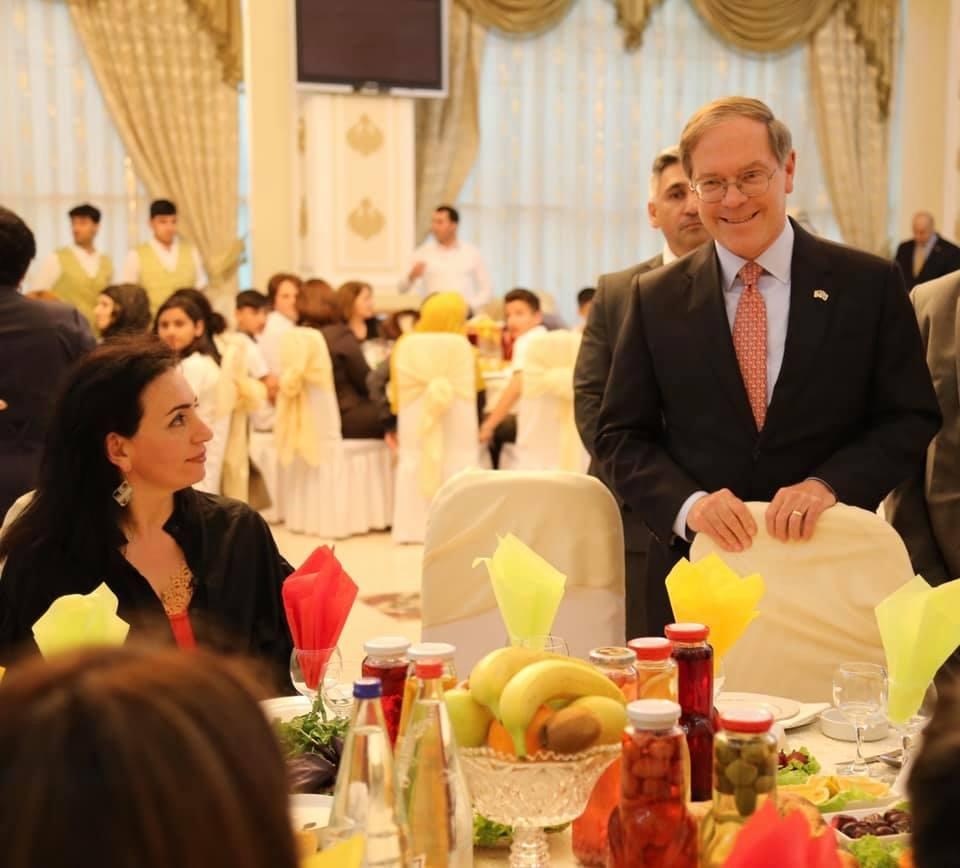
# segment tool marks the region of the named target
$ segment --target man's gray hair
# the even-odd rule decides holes
[[[669,166],[681,163],[679,147],[675,145],[667,148],[658,153],[653,162],[649,182],[649,196],[650,200],[655,199],[658,192],[661,175]]]

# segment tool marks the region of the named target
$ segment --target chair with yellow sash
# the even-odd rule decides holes
[[[398,458],[392,538],[397,542],[422,542],[430,503],[442,483],[461,470],[478,464],[478,428],[476,396],[476,364],[471,346],[463,335],[444,333],[420,333],[405,336],[395,347],[393,363],[398,409]]]
[[[280,341],[281,369],[274,436],[281,472],[278,491],[286,525],[291,531],[335,539],[389,527],[393,500],[393,474],[391,453],[383,440],[343,440],[330,354],[322,334],[317,330],[298,327],[285,332]]]

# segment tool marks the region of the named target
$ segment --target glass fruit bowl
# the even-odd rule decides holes
[[[540,754],[534,760],[523,760],[507,757],[488,748],[461,749],[459,753],[470,790],[475,812],[495,822],[515,827],[509,863],[513,868],[539,868],[550,864],[549,849],[544,828],[569,823],[583,813],[593,787],[605,769],[620,755],[621,745],[617,744],[597,746],[576,754]]]

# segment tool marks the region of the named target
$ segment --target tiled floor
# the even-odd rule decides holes
[[[291,533],[281,524],[272,527],[279,550],[295,567],[299,566],[316,547],[324,543],[331,544],[344,569],[359,586],[358,596],[339,643],[346,671],[358,674],[364,639],[379,635],[403,635],[415,642],[420,638],[419,590],[423,547],[419,545],[399,545],[392,543],[389,532],[368,534],[333,543],[316,537]]]

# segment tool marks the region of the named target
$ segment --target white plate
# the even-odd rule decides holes
[[[895,802],[878,807],[872,807],[841,811],[832,813],[823,814],[824,821],[832,827],[832,819],[839,816],[849,816],[861,819],[876,814],[882,814],[893,806]],[[911,837],[909,833],[880,836],[877,839],[889,847],[899,843],[908,845]],[[849,837],[834,828],[835,836],[843,849],[849,850],[850,845],[855,839]]]
[[[820,726],[824,735],[836,740],[852,742],[856,742],[856,731],[854,725],[845,718],[838,708],[830,707],[820,715]],[[889,726],[885,718],[875,717],[865,728],[862,739],[867,742],[879,741],[887,737],[889,730]]]
[[[270,720],[277,720],[282,723],[288,722],[295,717],[307,714],[311,709],[311,703],[306,697],[300,695],[280,697],[263,701],[261,705]]]
[[[328,824],[333,802],[332,796],[316,794],[295,794],[290,796],[290,811],[292,824],[295,831],[311,831],[315,833],[317,840],[317,850],[321,848],[320,833]]]
[[[793,717],[780,721],[781,726],[786,730],[796,729],[814,722],[820,717],[821,713],[831,707],[829,703],[802,703],[799,712]]]
[[[716,698],[716,706],[721,714],[731,711],[736,711],[748,708],[760,708],[770,711],[773,715],[775,720],[781,721],[796,717],[801,709],[801,703],[791,699],[761,694],[734,692],[723,692]]]

